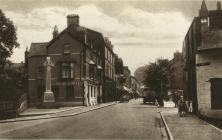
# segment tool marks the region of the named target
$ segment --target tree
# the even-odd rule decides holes
[[[5,74],[1,74],[0,77],[0,101],[5,100],[15,100],[20,97],[20,95],[24,94],[26,86],[26,83],[27,75],[24,63],[10,64],[10,63],[6,66],[5,70]]]
[[[8,59],[13,53],[13,49],[19,47],[19,42],[18,44],[17,39],[16,28],[13,23],[10,19],[5,17],[5,15],[0,8],[0,94],[0,100],[14,100],[14,99],[19,96],[16,96],[25,90],[24,88],[25,76],[25,71],[24,67],[18,67],[14,68],[10,66],[12,66],[12,64]]]
[[[148,66],[149,65],[145,65],[143,66],[142,66],[136,69],[134,73],[134,75],[138,81],[143,82],[145,79],[144,73]]]
[[[170,81],[171,73],[172,72],[170,67],[169,60],[167,59],[156,59],[158,60],[154,63],[150,63],[145,71],[145,80],[143,82],[145,85],[149,87],[156,92],[158,97],[158,101],[160,105],[163,105],[163,99],[164,97],[167,98],[166,93],[167,93],[167,89],[169,86]]]
[[[12,55],[13,51],[13,49],[19,47],[19,42],[18,44],[17,39],[16,28],[13,23],[10,19],[5,17],[5,15],[0,8],[0,73],[3,73],[5,68],[6,63],[8,62],[7,58],[8,58]]]

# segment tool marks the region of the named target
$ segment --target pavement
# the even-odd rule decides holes
[[[173,108],[170,110],[166,111],[162,111],[161,113],[163,116],[166,122],[167,127],[169,128],[168,133],[172,135],[173,139],[172,137],[171,140],[194,140],[198,139],[203,140],[222,140],[222,130],[202,120],[196,116],[194,115],[188,114],[187,116],[183,117],[179,117],[178,113],[177,108]]]
[[[19,117],[17,118],[8,119],[4,120],[0,120],[0,124],[3,123],[15,122],[22,121],[38,120],[41,119],[48,119],[62,117],[66,117],[76,115],[90,111],[98,109],[112,105],[119,103],[117,102],[108,102],[110,103],[106,103],[98,104],[94,106],[85,107],[85,106],[70,107],[66,107],[57,109],[40,109],[32,108],[28,109],[19,115]]]
[[[53,114],[58,113],[71,110],[80,108],[84,108],[84,106],[76,106],[74,107],[62,107],[55,109],[43,109],[33,108],[29,108],[23,112],[19,114],[19,117],[36,116],[42,115]]]
[[[66,116],[72,113],[72,110],[63,112],[60,113],[67,117],[60,117],[48,119],[44,119],[24,121],[11,122],[5,123],[0,124],[0,138],[3,139],[61,139],[128,139],[145,139],[160,140],[167,139],[166,134],[164,130],[164,126],[159,115],[159,111],[168,110],[171,108],[159,108],[155,106],[147,104],[143,104],[141,99],[133,100],[127,103],[121,103],[102,108],[76,115],[70,116]],[[15,130],[14,127],[19,127]]]

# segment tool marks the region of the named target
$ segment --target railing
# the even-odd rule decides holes
[[[17,116],[16,102],[14,101],[1,101],[0,104],[0,119],[12,118]]]
[[[0,119],[4,119],[13,118],[17,117],[19,113],[23,111],[27,108],[27,104],[26,95],[24,94],[22,95],[21,95],[19,99],[15,101],[0,101]]]

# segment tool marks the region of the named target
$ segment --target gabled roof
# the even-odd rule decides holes
[[[57,36],[50,41],[49,42],[37,43],[32,43],[30,49],[29,53],[29,57],[32,56],[46,55],[47,53],[47,47],[48,47],[53,43],[60,37],[65,33],[66,33],[72,37],[73,39],[77,40],[82,43],[89,47],[89,49],[92,45],[95,49],[95,46],[98,50],[103,49],[100,47],[104,46],[105,42],[102,34],[93,30],[77,25],[71,25],[65,29]],[[86,34],[87,45],[85,42],[85,32]]]
[[[78,40],[86,45],[86,46],[91,47],[91,45],[94,47],[99,47],[104,46],[105,42],[102,34],[100,33],[85,27],[76,25],[72,25],[68,27],[67,26],[66,30],[73,38]],[[88,44],[85,44],[85,32],[86,34],[86,43]],[[102,48],[98,48],[96,49],[100,49]]]
[[[48,43],[46,42],[43,42],[39,43],[31,43],[31,46],[29,52],[29,56],[28,54],[29,57],[33,56],[46,55],[46,47]]]
[[[82,43],[89,47],[92,45],[92,46],[97,47],[101,46],[101,45],[105,44],[105,42],[102,34],[93,30],[86,28],[82,26],[76,25],[71,25],[65,29],[56,37],[51,40],[47,45],[47,47],[48,47],[59,38],[62,34],[67,33],[74,39],[77,40]],[[86,34],[86,39],[87,45],[85,42],[85,32]]]

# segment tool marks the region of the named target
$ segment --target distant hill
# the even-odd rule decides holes
[[[142,66],[136,69],[135,73],[134,71],[134,76],[136,77],[138,81],[143,82],[145,79],[145,74],[144,73],[146,69],[148,66],[149,65],[144,65],[146,66]]]

